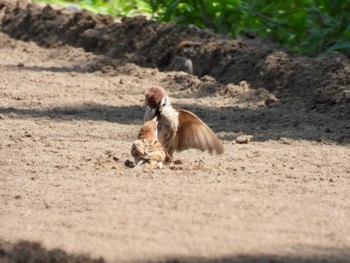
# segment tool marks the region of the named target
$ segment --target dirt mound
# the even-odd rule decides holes
[[[11,3],[5,0],[0,0],[0,29],[17,39],[34,41],[46,47],[58,46],[65,44],[81,47],[88,51],[104,55],[113,59],[117,59],[117,64],[134,63],[140,66],[158,68],[163,71],[167,68],[173,55],[174,48],[181,40],[186,39],[200,41],[201,45],[193,53],[194,74],[200,77],[209,75],[213,77],[210,91],[217,91],[221,89],[228,89],[224,94],[229,94],[232,85],[239,85],[240,81],[247,81],[251,90],[261,90],[253,96],[260,96],[262,88],[271,93],[268,97],[275,96],[284,102],[299,100],[306,102],[309,108],[322,108],[326,105],[331,106],[345,104],[349,105],[350,75],[350,67],[348,59],[344,56],[336,53],[330,55],[313,58],[295,56],[286,50],[278,49],[271,42],[256,38],[241,38],[234,40],[229,40],[224,37],[192,26],[180,27],[173,24],[161,23],[149,20],[142,16],[131,18],[124,18],[120,21],[113,21],[110,17],[103,15],[92,15],[84,11],[78,12],[66,9],[55,9],[49,6],[27,3],[23,1],[19,3]],[[191,76],[184,76],[181,81],[174,82],[186,88],[195,85],[191,81]],[[208,86],[206,82],[200,82],[197,86],[207,91]],[[264,100],[266,92],[262,96],[259,100]],[[231,85],[227,88],[221,85]]]

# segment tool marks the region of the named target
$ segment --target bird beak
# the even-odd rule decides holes
[[[156,118],[156,109],[151,109],[151,108],[147,106],[146,111],[144,116],[144,120],[145,122],[148,121],[152,120]]]

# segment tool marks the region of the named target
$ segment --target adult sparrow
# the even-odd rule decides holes
[[[172,107],[169,97],[166,92],[162,87],[153,87],[145,89],[145,101],[147,108],[144,119],[147,121],[156,118],[157,122],[158,138],[159,142],[164,146],[169,156],[167,156],[166,161],[171,162],[175,151],[182,151],[193,148],[203,151],[208,151],[211,153],[221,154],[224,152],[224,148],[221,142],[214,133],[201,119],[191,112],[186,110],[181,109],[177,110]]]
[[[182,41],[177,47],[173,58],[168,68],[169,71],[183,71],[189,74],[193,74],[193,64],[191,59],[190,56],[193,50],[193,47],[199,45],[199,43],[191,41]]]

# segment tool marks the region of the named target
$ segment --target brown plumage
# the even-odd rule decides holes
[[[157,137],[157,125],[155,121],[146,121],[139,132],[137,140],[132,143],[131,153],[134,158],[135,168],[142,167],[146,169],[162,168],[164,162],[167,155],[165,150],[163,146],[158,142]]]
[[[166,91],[161,87],[152,87],[145,90],[145,101],[148,107],[149,106],[151,108],[156,108],[163,97],[167,95]]]
[[[192,61],[190,57],[193,50],[193,47],[198,45],[200,44],[192,41],[182,41],[177,47],[175,51],[173,59],[168,68],[169,71],[181,71],[185,72],[189,74],[193,74],[193,65]]]
[[[221,154],[225,151],[221,142],[210,128],[198,117],[194,114],[186,110],[176,110],[171,106],[168,95],[163,96],[163,99],[150,103],[147,98],[154,98],[154,96],[148,95],[146,98],[146,105],[157,105],[153,108],[149,106],[145,115],[145,120],[153,119],[156,116],[158,123],[157,127],[158,131],[158,140],[165,148],[170,157],[166,159],[168,161],[173,158],[174,151],[182,151],[193,148],[203,151],[208,151],[211,153]],[[152,89],[146,89],[145,94],[152,94],[151,90]],[[164,93],[159,89],[156,93]],[[159,88],[155,87],[152,90],[155,91]]]

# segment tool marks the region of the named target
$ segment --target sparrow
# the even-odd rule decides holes
[[[180,152],[191,148],[218,154],[222,154],[224,152],[224,148],[221,142],[214,133],[201,119],[191,112],[183,109],[178,110],[173,108],[170,102],[169,97],[163,87],[152,87],[145,90],[145,103],[147,106],[146,112],[144,118],[145,121],[156,118],[157,122],[158,140],[165,148],[170,158],[166,157],[166,162],[172,162],[174,152],[176,151]]]
[[[169,71],[183,71],[189,74],[193,74],[193,64],[191,58],[190,60],[190,56],[193,50],[193,47],[199,45],[199,43],[191,41],[182,41],[177,47],[175,51],[174,57],[168,68]]]
[[[138,168],[143,166],[146,170],[147,169],[153,170],[151,169],[157,168],[162,169],[165,159],[167,155],[165,150],[163,146],[158,142],[157,137],[157,124],[155,120],[145,122],[140,130],[138,135],[138,139],[133,142],[131,149],[131,154],[134,158],[134,164],[135,164],[134,168]]]

